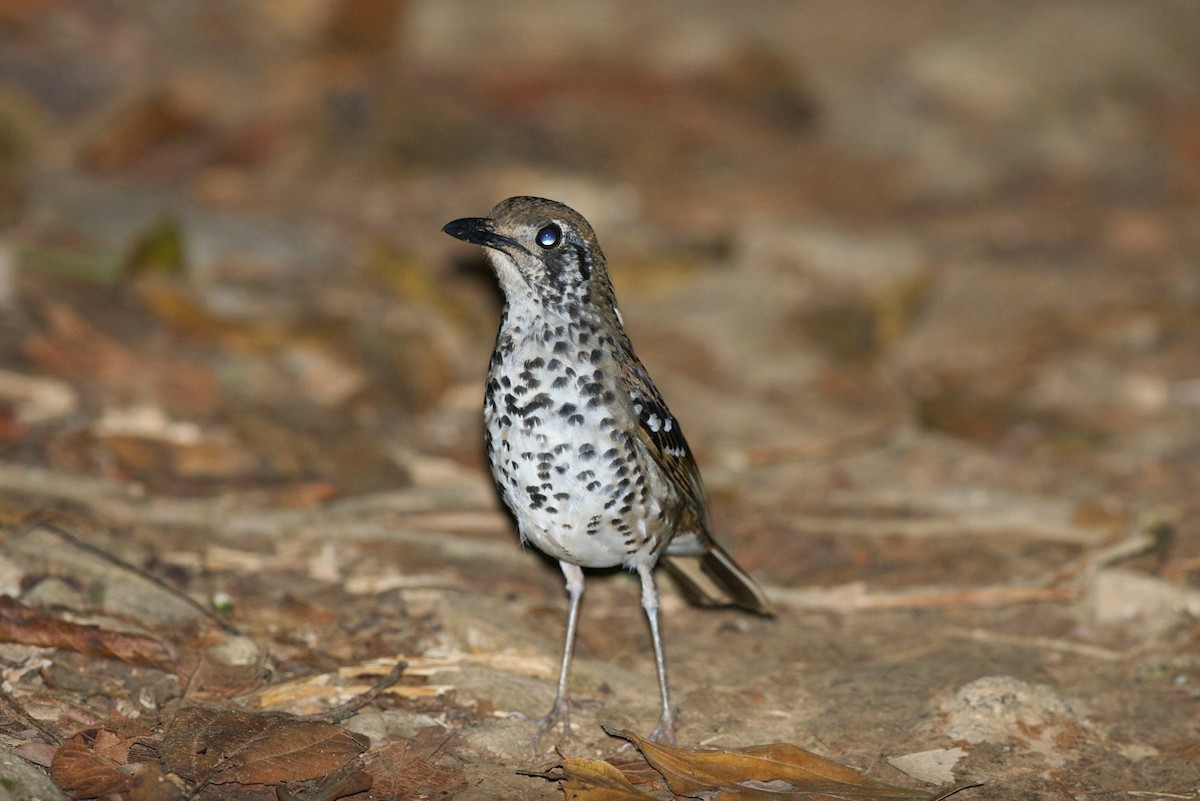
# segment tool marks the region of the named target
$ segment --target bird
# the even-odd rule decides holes
[[[538,726],[537,739],[557,723],[570,736],[568,684],[584,586],[584,568],[625,567],[637,573],[653,646],[662,711],[651,740],[673,745],[677,720],[669,692],[654,568],[662,563],[691,602],[708,607],[734,606],[769,617],[774,612],[765,594],[711,534],[700,471],[680,426],[636,354],[626,332],[600,244],[588,220],[567,205],[540,197],[519,196],[500,201],[486,217],[456,219],[442,227],[445,234],[483,247],[505,298],[486,378],[483,408],[486,453],[497,492],[515,519],[520,539],[559,561],[569,601],[564,647],[554,705]]]

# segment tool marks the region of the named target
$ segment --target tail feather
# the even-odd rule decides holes
[[[679,554],[665,553],[660,561],[676,581],[689,600],[698,605],[709,607],[736,606],[762,615],[773,616],[774,610],[762,591],[750,576],[738,566],[732,558],[720,545],[710,538],[706,538],[703,550]]]

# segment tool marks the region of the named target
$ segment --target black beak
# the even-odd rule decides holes
[[[461,218],[448,223],[442,228],[443,232],[451,236],[464,241],[504,251],[514,249],[527,253],[527,249],[511,238],[495,233],[493,220],[486,218]]]

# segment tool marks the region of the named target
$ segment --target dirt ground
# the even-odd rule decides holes
[[[663,576],[665,640],[682,746],[724,749],[788,742],[892,785],[926,791],[980,782],[956,799],[1200,798],[1200,5],[1190,2],[776,1],[488,3],[459,0],[7,0],[0,12],[0,798],[554,798],[569,788],[538,774],[569,758],[610,759],[655,799],[672,793],[604,724],[646,736],[658,718],[653,659],[635,579],[622,571],[589,574],[574,670],[572,737],[534,740],[534,722],[552,702],[567,602],[554,563],[520,546],[483,466],[480,402],[501,300],[482,255],[439,231],[516,193],[549,196],[579,209],[598,230],[633,343],[686,431],[705,478],[715,530],[779,608],[775,619],[692,608]]]

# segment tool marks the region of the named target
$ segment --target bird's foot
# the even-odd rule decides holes
[[[534,745],[535,751],[541,739],[557,724],[561,724],[563,740],[570,737],[570,724],[569,715],[572,708],[572,703],[569,697],[564,696],[557,699],[549,713],[539,720]]]
[[[675,736],[675,728],[678,721],[678,716],[665,709],[660,717],[659,724],[651,734],[649,738],[652,741],[663,745],[674,746],[676,741]]]

